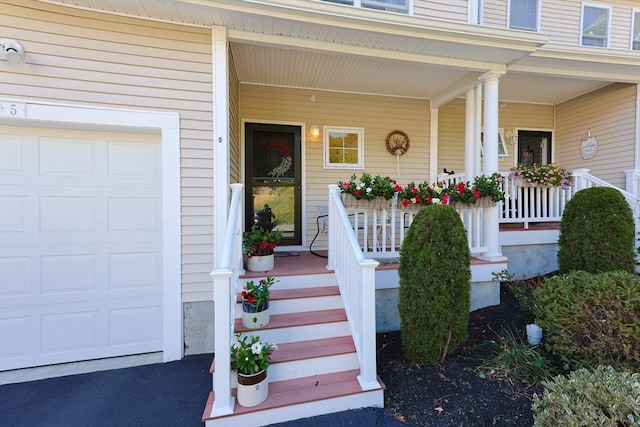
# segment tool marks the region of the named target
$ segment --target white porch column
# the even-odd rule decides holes
[[[494,73],[488,73],[481,77],[484,89],[484,132],[483,155],[483,174],[488,176],[498,171],[499,160],[498,153],[498,134],[499,82],[500,74]],[[479,258],[490,261],[497,261],[507,259],[502,255],[499,243],[499,216],[497,207],[484,208],[484,216],[483,220],[484,232],[484,240],[488,251]]]
[[[429,165],[429,183],[433,183],[437,181],[438,169],[438,152],[439,144],[438,140],[439,124],[438,125],[439,117],[439,108],[430,108],[430,142]]]
[[[229,117],[228,84],[229,80],[228,71],[228,46],[226,28],[221,26],[213,26],[212,32],[213,113],[213,129],[214,133],[213,150],[214,161],[213,166],[213,178],[214,186],[213,203],[214,225],[213,231],[214,237],[214,260],[216,266],[220,264],[221,249],[224,245],[226,224],[229,207],[229,187],[230,183],[229,172]]]
[[[464,151],[465,165],[464,172],[466,181],[471,181],[476,174],[476,170],[475,166],[476,162],[476,152],[475,148],[478,141],[476,139],[477,131],[476,98],[477,94],[476,87],[466,92],[465,128],[465,153]]]

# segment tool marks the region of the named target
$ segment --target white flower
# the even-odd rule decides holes
[[[252,349],[252,353],[257,355],[261,353],[263,345],[259,342],[257,342],[253,344],[251,348]]]
[[[367,193],[369,193],[373,190],[372,189],[371,187],[367,187],[366,190]]]

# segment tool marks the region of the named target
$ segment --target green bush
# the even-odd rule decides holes
[[[615,189],[604,187],[591,187],[577,192],[567,204],[561,220],[559,241],[558,262],[560,273],[567,273],[573,270],[580,270],[592,273],[620,270],[635,272],[636,256],[634,249],[634,223],[632,210],[622,194]]]
[[[593,274],[580,271],[547,279],[542,285],[534,290],[536,323],[544,329],[547,337],[546,344],[548,349],[565,360],[570,367],[594,367],[598,365],[610,365],[617,369],[626,369],[634,371],[640,369],[640,276],[622,271]]]
[[[402,350],[407,360],[414,363],[423,363],[441,361],[453,350],[466,340],[470,306],[470,255],[465,229],[457,212],[449,206],[441,205],[428,205],[417,213],[402,244],[399,265],[399,309],[401,324]]]
[[[543,382],[545,389],[542,397],[534,394],[532,408],[534,412],[534,423],[535,427],[558,426],[640,426],[640,374],[627,372],[617,372],[610,367],[606,368],[601,366],[593,371],[584,368],[570,373],[568,377],[558,376],[552,381]]]

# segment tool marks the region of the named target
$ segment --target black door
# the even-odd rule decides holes
[[[302,245],[301,223],[301,169],[300,165],[301,137],[301,127],[297,126],[254,123],[245,123],[245,146],[246,218],[245,229],[250,229],[255,222],[274,221],[277,229],[284,231],[280,245]]]
[[[519,150],[518,155],[518,163],[523,163],[528,166],[534,163],[539,165],[543,165],[551,163],[551,153],[552,133],[544,131],[534,131],[518,130],[518,146]]]

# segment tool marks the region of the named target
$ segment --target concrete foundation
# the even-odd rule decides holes
[[[212,301],[194,302],[183,304],[184,350],[184,355],[190,355],[214,352],[213,344],[214,342],[214,304]]]
[[[509,273],[514,274],[516,279],[522,280],[547,274],[558,270],[558,262],[557,258],[558,248],[558,244],[548,244],[503,246],[502,251],[504,255],[508,257],[508,268]]]

